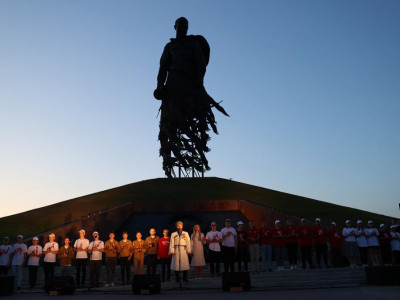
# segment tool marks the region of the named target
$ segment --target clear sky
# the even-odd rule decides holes
[[[216,113],[220,135],[212,135],[208,157],[212,170],[205,176],[216,176],[321,200],[398,217],[400,197],[400,1],[337,0],[215,1],[88,1],[0,0],[0,217],[130,183],[164,176],[159,155],[157,112],[160,104],[153,96],[160,57],[164,46],[175,33],[173,27],[175,19],[184,15],[189,21],[189,34],[203,34],[211,45],[211,56],[205,79],[205,86],[211,96],[221,102],[231,117]]]

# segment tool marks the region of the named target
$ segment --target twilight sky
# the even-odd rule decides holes
[[[223,105],[231,117],[216,113],[220,135],[212,135],[208,157],[212,168],[206,175],[225,178],[338,204],[398,217],[400,196],[400,1],[337,0],[215,1],[88,1],[74,0],[46,1],[0,0],[0,201],[2,205],[0,217],[134,182],[164,176],[158,151],[158,123],[157,114],[160,103],[153,97],[160,56],[164,46],[175,33],[173,27],[175,19],[184,15],[189,21],[189,34],[203,34],[211,45],[211,56],[205,79],[206,90],[218,101],[224,100]]]

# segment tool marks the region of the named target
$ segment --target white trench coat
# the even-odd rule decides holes
[[[172,233],[170,241],[169,254],[173,254],[171,264],[171,270],[178,271],[189,270],[190,268],[188,256],[191,252],[191,246],[190,237],[188,233],[183,230],[180,238],[177,231]]]

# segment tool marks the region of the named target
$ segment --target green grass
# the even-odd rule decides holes
[[[189,200],[193,201],[210,200],[247,200],[264,205],[275,210],[312,220],[316,217],[321,217],[325,224],[334,220],[341,226],[346,219],[361,219],[365,221],[371,219],[377,222],[388,223],[389,217],[373,213],[298,196],[220,178],[208,177],[209,178],[153,179],[139,182],[80,197],[7,217],[0,218],[0,236],[6,235],[13,237],[19,234],[30,236],[63,225],[95,211],[108,209],[128,202],[141,201],[151,201],[164,202]]]

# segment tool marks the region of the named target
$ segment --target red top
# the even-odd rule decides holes
[[[261,244],[271,244],[271,237],[270,239],[271,234],[271,230],[268,228],[260,228],[259,230],[260,240]]]
[[[168,255],[170,243],[170,237],[163,237],[159,239],[158,248],[158,252],[157,254],[159,258],[171,258],[172,256],[173,255]]]
[[[247,231],[247,234],[248,244],[259,244],[259,230],[257,230],[253,225],[253,228],[249,228]]]
[[[297,235],[297,230],[294,228],[285,228],[284,232],[286,233],[284,234],[289,236],[286,238],[286,242],[289,243],[297,243],[297,238],[296,233]]]
[[[271,235],[277,237],[273,237],[273,245],[276,247],[283,247],[286,245],[286,241],[284,237],[285,233],[283,228],[277,229],[278,228],[274,228],[272,229],[271,230]]]
[[[313,230],[311,227],[305,226],[300,226],[297,230],[299,236],[298,241],[300,247],[311,247],[312,245],[312,238]]]
[[[341,249],[341,245],[342,233],[339,231],[335,229],[332,229],[327,232],[328,236],[331,246],[332,249]]]
[[[379,240],[381,245],[389,245],[391,241],[391,237],[389,231],[385,230],[380,230],[379,233]]]
[[[239,248],[243,249],[247,247],[247,232],[243,230],[242,231],[238,230],[237,231],[237,242],[238,248]]]
[[[315,244],[326,244],[327,240],[327,229],[324,227],[319,225],[315,225],[317,226],[314,226],[314,232]]]

